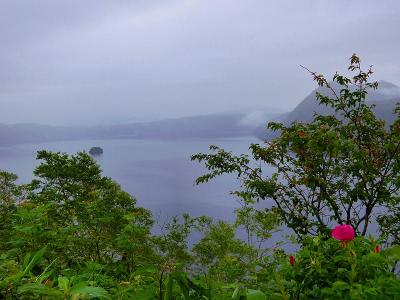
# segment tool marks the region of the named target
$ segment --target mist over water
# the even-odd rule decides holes
[[[123,189],[135,197],[139,205],[151,210],[155,217],[167,218],[180,213],[189,213],[194,216],[205,215],[224,220],[233,220],[233,209],[239,206],[234,196],[228,193],[238,187],[238,182],[234,176],[222,176],[208,183],[197,186],[194,183],[195,179],[206,171],[199,163],[190,161],[190,156],[198,152],[207,152],[210,144],[218,145],[237,154],[248,153],[248,145],[259,142],[254,136],[245,138],[178,140],[171,141],[163,140],[100,140],[60,142],[37,144],[29,144],[0,147],[0,168],[17,174],[21,183],[29,182],[33,177],[33,169],[40,163],[35,159],[37,150],[46,150],[66,152],[72,154],[84,150],[88,151],[92,146],[100,146],[104,151],[103,155],[94,157],[103,169],[103,175],[110,177],[121,185]]]

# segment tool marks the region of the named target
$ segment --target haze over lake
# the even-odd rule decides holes
[[[234,208],[239,206],[236,198],[228,193],[238,187],[238,183],[233,176],[226,176],[218,178],[209,183],[198,186],[194,184],[195,179],[206,171],[199,163],[190,161],[190,155],[199,152],[207,152],[210,144],[218,145],[232,151],[236,154],[247,153],[250,143],[256,143],[260,141],[254,137],[241,138],[166,140],[133,139],[113,140],[90,140],[16,145],[0,147],[0,168],[17,174],[21,183],[29,182],[33,177],[33,169],[40,163],[36,159],[36,152],[43,149],[53,151],[59,151],[71,154],[84,150],[88,151],[92,146],[101,146],[105,152],[96,158],[102,169],[104,175],[110,177],[121,185],[123,189],[136,197],[139,205],[151,209],[155,216],[163,219],[181,213],[189,213],[195,216],[204,215],[232,221]]]

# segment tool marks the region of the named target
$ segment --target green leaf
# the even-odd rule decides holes
[[[111,298],[108,292],[104,289],[100,287],[86,286],[82,286],[84,287],[79,287],[71,289],[72,300],[79,299],[82,297],[85,299],[91,299],[95,298],[102,299],[111,299]]]
[[[149,287],[147,288],[136,292],[134,298],[136,300],[151,300],[155,298],[156,296],[156,292],[154,288],[153,287]]]
[[[267,298],[265,294],[262,291],[258,290],[248,289],[247,292],[246,297],[247,295],[247,300],[266,300]]]
[[[34,266],[41,260],[45,252],[46,248],[45,246],[44,248],[43,248],[35,253],[34,255],[30,260],[28,264],[24,270],[22,276],[23,276],[27,273],[31,271]]]
[[[133,275],[139,275],[149,273],[153,274],[158,272],[158,268],[156,266],[152,265],[147,265],[149,266],[144,266],[140,268],[133,273]]]
[[[173,300],[173,285],[174,281],[172,277],[170,275],[167,279],[166,283],[165,300]]]
[[[232,295],[232,299],[238,299],[240,290],[240,289],[239,285],[238,287],[236,287]]]
[[[37,277],[36,282],[41,283],[47,278],[51,275],[52,271],[48,271],[50,267],[54,264],[57,259],[57,258],[53,260],[44,270],[41,274]]]
[[[68,278],[64,277],[58,277],[58,285],[61,290],[65,292],[68,292],[70,285],[69,287],[70,282]]]
[[[52,299],[61,299],[63,295],[59,290],[48,287],[46,285],[34,283],[28,283],[18,288],[18,294],[22,295],[23,294],[27,294],[37,296],[46,296],[55,297]]]

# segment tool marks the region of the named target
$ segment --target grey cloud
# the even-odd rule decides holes
[[[359,53],[367,64],[375,64],[376,78],[400,84],[400,42],[398,36],[400,5],[397,1],[319,1],[315,0],[297,1],[228,0],[156,1],[101,1],[5,0],[0,3],[0,123],[28,122],[62,124],[73,123],[86,124],[151,120],[163,118],[231,111],[280,110],[289,110],[314,88],[314,84],[298,64],[303,64],[328,75],[345,69],[347,58],[354,52]]]

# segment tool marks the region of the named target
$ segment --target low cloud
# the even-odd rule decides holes
[[[293,1],[230,0],[156,1],[41,0],[35,1],[4,0],[0,4],[1,17],[0,25],[0,123],[31,122],[53,124],[88,124],[121,123],[127,120],[144,121],[201,114],[258,110],[258,107],[266,106],[278,111],[293,109],[315,86],[308,74],[300,68],[300,63],[327,75],[346,69],[346,59],[354,52],[358,53],[366,64],[374,64],[375,77],[399,84],[400,72],[400,39],[396,39],[400,25],[400,2],[392,0],[382,3],[371,0],[321,2],[317,0]],[[258,122],[261,117],[252,114],[246,122]]]

